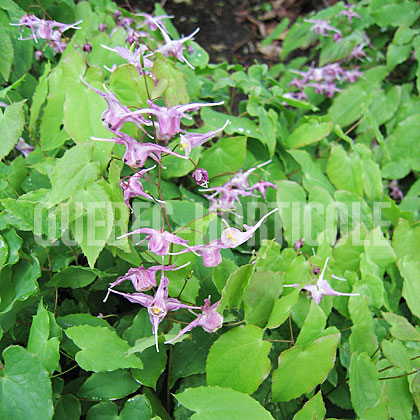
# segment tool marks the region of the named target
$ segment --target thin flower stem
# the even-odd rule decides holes
[[[292,325],[292,322],[290,314],[289,315],[289,327],[290,329],[291,341],[290,341],[293,345],[295,341],[294,340]]]
[[[268,339],[263,341],[274,342],[278,342],[289,343],[293,342],[291,340],[287,340],[273,339]]]
[[[415,371],[414,371],[407,373],[401,375],[388,377],[380,378],[379,379],[379,380],[383,380],[396,379],[408,376],[414,374],[418,372],[416,369]]]
[[[68,369],[64,371],[54,375],[50,376],[50,378],[60,377],[61,376],[78,367],[79,365],[77,364]]]

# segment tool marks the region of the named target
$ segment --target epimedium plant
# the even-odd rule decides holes
[[[34,7],[28,2],[0,2],[2,51],[0,74],[5,87],[1,93],[1,181],[0,248],[1,418],[109,419],[221,419],[418,418],[419,392],[419,236],[418,232],[419,198],[417,178],[419,7],[415,1],[362,1],[352,5],[340,3],[291,24],[285,19],[262,44],[281,41],[282,51],[278,66],[255,64],[247,69],[226,63],[210,64],[206,51],[188,35],[182,38],[158,4],[155,16],[121,10],[109,0],[55,2],[48,0]]]

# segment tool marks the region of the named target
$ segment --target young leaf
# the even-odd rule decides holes
[[[0,134],[1,138],[0,147],[0,159],[4,158],[13,148],[17,142],[22,133],[23,128],[25,120],[24,114],[23,107],[24,102],[19,102],[11,105],[6,108],[4,112],[0,109]]]

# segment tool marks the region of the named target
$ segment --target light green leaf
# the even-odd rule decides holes
[[[388,267],[396,262],[396,257],[395,252],[390,243],[384,237],[380,227],[379,226],[369,232],[365,240],[364,246],[365,252],[369,260],[373,262],[383,269],[387,269]]]
[[[420,284],[419,280],[420,276],[420,262],[416,259],[408,256],[405,257],[398,263],[399,269],[404,279],[402,294],[404,297],[410,310],[415,316],[420,317],[420,302],[419,298],[420,294]]]
[[[14,51],[12,42],[4,25],[2,23],[0,26],[0,45],[2,46],[0,50],[0,73],[6,82],[8,81],[10,75],[12,63],[14,58]]]
[[[19,102],[11,105],[6,108],[4,112],[0,109],[0,159],[4,158],[13,148],[17,142],[22,133],[24,125],[25,119],[24,115],[23,106],[24,102]]]
[[[390,2],[384,2],[384,5],[380,8],[376,10],[372,11],[371,15],[379,26],[382,27],[390,26],[395,27],[405,24],[409,26],[416,21],[420,14],[420,10],[418,5],[416,2],[406,1]]]
[[[35,132],[36,124],[38,120],[41,108],[46,98],[48,91],[48,77],[50,73],[51,69],[51,63],[48,61],[45,67],[44,72],[40,78],[32,99],[32,102],[30,110],[30,114],[29,127],[32,132]]]
[[[343,189],[357,194],[362,197],[363,191],[363,169],[361,161],[356,155],[347,155],[346,151],[339,145],[333,144],[331,150],[327,166],[327,173],[329,178],[337,189]]]
[[[352,403],[355,410],[358,416],[362,416],[366,409],[374,407],[378,402],[381,395],[382,388],[380,384],[375,364],[374,364],[367,353],[352,353],[349,371],[350,373],[350,379],[349,383]]]
[[[29,419],[34,420],[47,420],[52,419],[53,413],[52,395],[51,382],[48,374],[38,357],[23,348],[19,346],[9,346],[3,353],[4,365],[4,376],[0,376],[0,418],[4,419],[25,420]]]
[[[309,344],[321,337],[325,327],[327,318],[320,305],[311,300],[311,305],[302,328],[296,341],[296,345],[305,348]]]
[[[252,420],[273,420],[271,414],[261,406],[258,402],[248,395],[236,391],[229,388],[224,388],[216,386],[190,388],[179,394],[175,394],[175,398],[184,406],[197,413],[191,417],[191,420]]]
[[[266,327],[271,329],[279,327],[288,317],[293,306],[297,303],[299,296],[299,289],[296,289],[287,295],[283,296],[275,302],[268,321]]]
[[[293,149],[303,147],[317,142],[329,135],[332,129],[333,125],[331,122],[327,122],[321,123],[313,119],[308,122],[301,125],[296,128],[285,141],[287,147]]]
[[[242,301],[243,297],[243,291],[246,286],[247,285],[252,271],[252,267],[248,264],[241,267],[234,272],[230,275],[225,286],[222,291],[222,297],[218,307],[220,310],[224,310],[226,308],[232,309],[234,307],[238,307]]]
[[[386,57],[387,69],[391,71],[398,65],[406,61],[409,57],[411,53],[412,49],[411,44],[405,45],[396,45],[392,43],[388,46]]]
[[[281,353],[279,359],[278,368],[273,372],[272,391],[274,401],[288,401],[309,392],[326,379],[335,362],[336,350],[340,334],[333,334],[322,337],[315,341],[304,349],[299,346],[295,346]]]
[[[283,279],[281,274],[268,271],[263,272],[257,272],[252,275],[248,284],[244,290],[243,298],[245,311],[245,320],[247,324],[252,324],[262,328],[267,322],[270,316],[272,310],[281,292]]]
[[[117,370],[110,372],[101,372],[92,374],[81,386],[78,392],[79,397],[97,400],[101,400],[106,399],[110,400],[123,398],[137,390],[140,386],[140,385],[127,370]]]
[[[249,325],[235,328],[225,333],[216,340],[210,349],[207,359],[206,371],[207,381],[208,385],[216,385],[228,387],[238,391],[250,394],[256,391],[258,387],[269,373],[271,365],[268,356],[271,346],[271,344],[262,340],[263,331],[257,327]]]
[[[66,335],[81,349],[76,355],[76,360],[82,369],[89,371],[102,372],[114,371],[119,369],[130,368],[142,368],[143,364],[139,358],[133,354],[128,356],[126,354],[130,347],[128,343],[120,338],[115,331],[105,327],[95,327],[88,325],[69,327],[65,331]]]
[[[99,176],[99,162],[90,162],[93,152],[93,144],[89,143],[83,143],[73,147],[67,151],[62,158],[58,159],[51,177],[52,190],[49,198],[51,205],[57,204],[65,200],[77,191],[79,191]]]
[[[397,339],[403,341],[420,341],[420,333],[414,326],[410,324],[408,320],[402,316],[389,312],[383,312],[382,314],[384,318],[391,326],[390,331],[392,336]]]
[[[390,363],[408,372],[410,371],[410,362],[408,353],[407,349],[402,342],[397,340],[393,341],[383,340],[381,343],[381,348],[383,353]]]
[[[57,367],[60,358],[59,349],[59,339],[56,337],[51,337],[50,324],[50,315],[41,302],[40,301],[37,313],[33,318],[28,341],[28,345],[27,347],[29,351],[37,355],[41,360],[46,370],[51,374],[54,372]]]
[[[204,151],[200,160],[198,166],[206,169],[210,178],[225,172],[235,172],[242,168],[245,160],[246,150],[246,137],[241,136],[239,137],[228,137],[223,138],[210,148]]]
[[[318,392],[317,394],[305,403],[302,409],[297,412],[293,418],[293,420],[320,420],[325,418],[326,412],[325,406],[322,397],[322,393]]]
[[[72,201],[75,208],[75,218],[71,225],[71,229],[75,239],[81,247],[88,260],[89,266],[93,268],[97,258],[107,242],[112,231],[114,214],[111,202],[103,187],[99,184],[92,183],[85,188],[87,189],[77,191],[74,195]]]

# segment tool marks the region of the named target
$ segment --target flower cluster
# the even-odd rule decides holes
[[[52,47],[55,53],[62,53],[67,45],[65,38],[63,41],[63,33],[70,29],[81,29],[77,25],[81,23],[81,20],[71,24],[66,24],[50,20],[40,19],[33,15],[26,14],[20,19],[19,23],[10,25],[19,26],[21,34],[19,40],[24,40],[33,39],[36,43],[40,39],[45,39],[48,45]],[[22,27],[30,28],[31,36],[22,39]]]
[[[294,77],[289,85],[297,88],[297,91],[291,92],[287,92],[284,96],[292,99],[303,100],[308,99],[303,89],[309,87],[315,88],[315,93],[324,95],[329,98],[333,98],[334,94],[342,90],[336,85],[345,82],[353,83],[364,74],[359,71],[358,67],[347,69],[343,69],[344,60],[328,64],[322,67],[316,67],[312,65],[307,71],[303,71],[291,70],[301,77]],[[338,29],[332,26],[329,21],[321,19],[304,19],[305,22],[312,24],[311,30],[320,35],[328,36],[333,33],[334,42],[340,42],[343,38],[342,32]],[[366,52],[363,49],[366,43],[359,45],[355,45],[353,49],[347,58],[347,62],[353,59],[359,60],[368,59]],[[347,17],[348,24],[351,24],[353,17],[361,18],[353,9],[356,6],[349,4],[345,4],[345,10],[340,12],[339,15]]]

